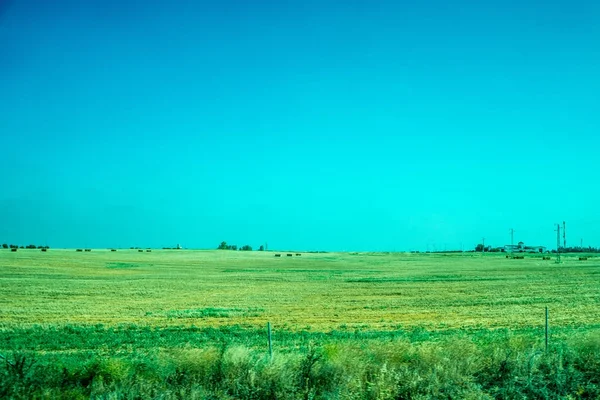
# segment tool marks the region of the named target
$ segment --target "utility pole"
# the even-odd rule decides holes
[[[566,248],[566,223],[567,222],[563,221],[563,248],[567,249]]]
[[[482,237],[482,255],[484,254],[485,250],[485,239],[486,238]]]
[[[557,223],[556,225],[557,239],[557,258],[556,263],[560,263],[561,262],[560,251],[560,224]]]
[[[583,249],[583,240],[581,237],[580,242],[580,248]]]
[[[509,231],[510,231],[511,237],[511,249],[514,244],[514,229],[511,228]]]

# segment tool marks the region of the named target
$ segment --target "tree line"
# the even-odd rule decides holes
[[[588,247],[561,247],[559,248],[561,253],[600,253],[600,248],[595,248],[590,246]],[[556,253],[556,250],[551,251]]]
[[[238,246],[236,245],[228,245],[226,241],[222,241],[218,247],[216,248],[219,250],[234,250],[234,251],[238,250]],[[240,251],[251,251],[254,249],[249,245],[244,245],[239,248]],[[262,244],[257,251],[264,251],[264,247]]]
[[[51,247],[47,246],[44,246],[31,244],[26,246],[21,245],[7,244],[5,243],[1,245],[3,249],[48,249]]]

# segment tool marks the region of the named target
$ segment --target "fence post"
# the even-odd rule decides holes
[[[548,308],[546,305],[545,310],[545,348],[546,352],[548,351],[549,343],[549,315]]]
[[[272,345],[271,324],[269,321],[267,324],[268,343],[268,348],[270,360],[274,359],[273,358]]]

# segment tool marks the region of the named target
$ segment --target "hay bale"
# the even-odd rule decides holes
[[[281,254],[275,254],[275,257],[281,257]]]
[[[45,248],[41,248],[42,253],[43,252],[46,252],[48,250]]]
[[[288,252],[287,257],[291,257],[294,255],[290,253],[289,254]]]
[[[11,252],[17,252],[18,249],[16,248],[11,248]]]
[[[90,252],[93,250],[89,249],[85,249],[85,252]]]
[[[585,261],[588,260],[588,257],[579,257],[580,262],[581,261]]]
[[[296,253],[296,256],[301,256],[301,254],[300,253]]]
[[[76,252],[83,252],[83,249],[76,249]]]
[[[144,250],[140,249],[139,248],[138,252],[144,252]]]
[[[109,250],[112,252],[116,252],[118,250],[114,249]]]
[[[147,249],[146,252],[151,252],[152,250],[151,249]]]

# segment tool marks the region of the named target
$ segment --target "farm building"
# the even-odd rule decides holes
[[[507,252],[513,252],[538,253],[542,253],[546,251],[546,247],[542,246],[527,246],[523,243],[525,242],[520,242],[516,245],[505,245],[504,247],[504,251]]]

